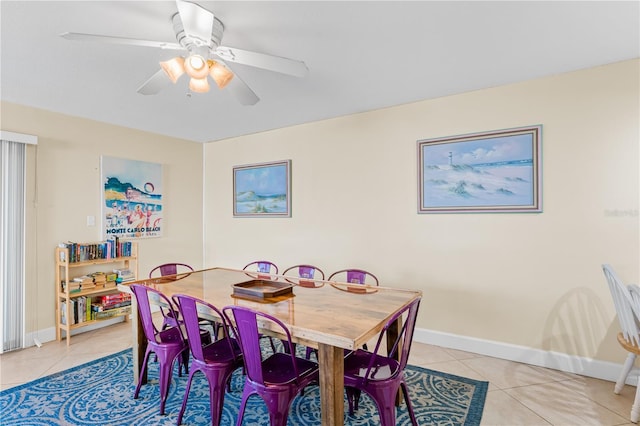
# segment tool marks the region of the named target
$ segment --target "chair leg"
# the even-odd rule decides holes
[[[614,388],[614,393],[619,394],[623,388],[625,384],[627,377],[634,365],[636,357],[636,354],[630,352],[627,357],[624,364],[623,368],[617,381]]]
[[[189,374],[189,354],[190,356],[189,347],[185,348],[181,354],[181,358],[179,358],[178,373],[179,377],[181,377],[182,369],[182,367],[184,364],[185,374]]]
[[[402,382],[401,387],[410,417],[413,425],[415,426],[419,426],[417,421],[415,415],[411,401],[409,397],[408,390],[406,384],[407,383]]]
[[[183,416],[186,409],[190,387],[192,382],[193,376],[197,369],[193,368],[189,376],[185,391],[181,408],[177,418],[177,423],[175,423],[179,426],[181,425]]]
[[[317,360],[317,350],[313,348],[309,347],[306,348],[305,358],[308,360],[312,359],[311,358],[311,354],[314,353],[315,353]]]
[[[634,400],[634,402],[631,409],[630,420],[633,423],[638,423],[638,422],[640,418],[640,383],[637,389]]]
[[[378,410],[380,419],[380,426],[396,426],[396,411],[395,400],[400,389],[396,388],[394,392],[389,388],[369,388],[364,390],[371,398],[374,402]],[[411,421],[415,421],[413,417]],[[417,426],[417,423],[413,424]]]
[[[353,401],[355,396],[354,395],[355,389],[351,387],[345,387],[345,390],[347,398],[348,406],[348,410],[349,416],[353,416],[354,412],[354,405]]]
[[[396,426],[396,410],[394,401],[389,401],[389,403],[385,403],[384,401],[374,398],[379,411],[380,421],[381,426]]]
[[[151,353],[148,349],[145,354],[141,368],[138,376],[139,378],[134,394],[134,399],[137,399],[139,395],[139,392],[141,388],[142,382],[141,378],[142,378],[144,374],[143,374],[146,370],[148,359]]]
[[[345,387],[345,390],[347,397],[349,413],[350,416],[353,416],[355,411],[358,410],[360,395],[361,397],[361,390],[353,387]]]
[[[165,407],[172,376],[174,362],[176,358],[180,357],[182,353],[178,353],[175,358],[171,359],[165,359],[165,361],[161,363],[160,368],[159,374],[160,396],[161,399],[160,404],[160,414],[163,415],[165,414]]]
[[[245,386],[244,388],[240,407],[239,408],[238,418],[237,419],[236,426],[241,426],[246,405],[248,399],[251,395],[251,391],[249,389],[249,385],[248,387],[245,382]]]
[[[267,405],[270,419],[270,426],[287,426],[287,422],[289,410],[295,396],[286,392],[278,393],[275,399],[269,395],[263,395],[263,399]]]
[[[210,394],[210,413],[212,421],[212,426],[219,426],[221,421],[224,402],[225,390],[225,384],[228,380],[228,376],[221,372],[219,372],[211,377],[207,377],[209,382]]]

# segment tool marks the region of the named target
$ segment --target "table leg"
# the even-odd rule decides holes
[[[323,426],[342,426],[344,423],[344,349],[324,344],[319,344],[318,355],[319,363],[320,385],[321,413]]]
[[[133,371],[134,385],[137,385],[139,379],[144,385],[147,381],[147,375],[145,370],[140,378],[140,370],[146,349],[146,337],[145,337],[141,321],[138,314],[137,305],[133,297],[131,306],[132,310],[132,322],[131,320],[133,334],[132,345],[132,349],[133,357],[132,361],[133,365]]]
[[[389,326],[386,337],[388,338],[386,342],[388,352],[397,339],[402,326],[402,322],[399,317],[393,324]],[[402,342],[398,342],[398,345],[395,354],[394,358],[399,361],[402,350]],[[396,396],[395,405],[400,406],[403,401],[403,395],[399,390]]]

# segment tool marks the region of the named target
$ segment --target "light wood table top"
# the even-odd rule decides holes
[[[141,280],[134,282],[152,287],[170,297],[175,294],[185,294],[202,299],[220,308],[230,305],[246,306],[273,315],[289,327],[293,341],[319,349],[320,388],[323,425],[342,425],[344,420],[344,395],[343,364],[344,349],[354,349],[360,347],[379,332],[392,315],[422,295],[420,291],[368,286],[265,274],[224,268],[213,268],[170,277]],[[136,381],[145,348],[146,342],[136,320],[132,322],[136,338],[134,342],[134,373]],[[255,291],[259,295],[262,290],[289,291],[278,287],[291,285],[291,292],[267,299],[238,293],[234,286],[241,283],[245,293]],[[126,287],[133,283],[127,283],[119,287],[128,292]],[[269,281],[275,283],[275,288],[269,287]],[[134,315],[137,316],[137,309],[133,309]]]

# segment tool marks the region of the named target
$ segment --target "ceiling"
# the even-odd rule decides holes
[[[196,1],[212,12],[226,25],[222,45],[305,61],[310,71],[306,77],[298,78],[236,64],[229,64],[262,100],[254,106],[241,106],[228,92],[212,86],[210,93],[189,95],[185,77],[153,97],[138,94],[135,90],[160,68],[158,62],[174,56],[176,52],[154,48],[64,40],[58,35],[66,31],[175,42],[170,18],[178,10],[174,1],[0,1],[1,31],[0,100],[198,142],[209,142],[279,128],[532,79],[640,57],[640,3],[636,1],[541,2],[381,1]],[[11,123],[1,123],[5,130],[11,130]]]

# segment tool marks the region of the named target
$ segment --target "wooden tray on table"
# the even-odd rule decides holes
[[[242,297],[247,297],[260,300],[268,299],[292,294],[293,285],[289,283],[273,281],[262,279],[256,279],[232,285],[233,286],[233,296]]]

